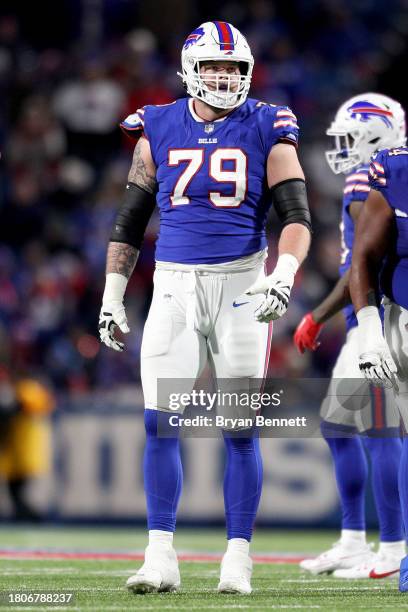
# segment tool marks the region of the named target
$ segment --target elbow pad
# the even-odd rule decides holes
[[[283,181],[272,187],[270,192],[274,206],[280,221],[285,226],[292,223],[298,223],[304,225],[311,232],[312,230],[311,217],[308,205],[305,183],[303,179],[294,178]]]
[[[117,242],[126,243],[140,250],[140,248],[146,228],[155,207],[155,196],[149,193],[134,183],[128,183],[126,187],[126,191],[123,202],[117,214],[116,219],[110,237],[110,242]]]

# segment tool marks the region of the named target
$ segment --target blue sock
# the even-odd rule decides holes
[[[372,484],[379,523],[381,542],[389,542],[400,541],[404,539],[404,535],[398,486],[398,476],[402,447],[402,441],[397,437],[365,437],[364,435],[363,440],[364,444],[370,455],[371,460]]]
[[[160,436],[161,427],[169,429],[168,420],[169,414],[155,410],[147,409],[144,414],[146,441],[144,457],[144,485],[146,498],[148,530],[175,531],[177,507],[182,488],[183,476],[180,454],[179,440],[177,436],[165,437]],[[170,432],[177,431],[176,427]],[[159,433],[157,427],[160,423]]]
[[[408,437],[404,437],[402,443],[402,449],[399,470],[398,478],[400,501],[402,510],[402,514],[403,522],[405,529],[405,534],[408,535]]]
[[[354,434],[347,437],[333,437],[341,435],[341,431],[335,432],[335,426],[325,421],[321,422],[321,431],[330,449],[333,459],[337,486],[340,498],[342,514],[342,529],[365,531],[365,489],[368,471],[366,457],[361,439]]]
[[[408,532],[408,459],[408,437],[403,437],[402,450],[399,471],[399,478],[398,476],[400,498],[404,525],[406,535]],[[408,592],[408,556],[402,560],[400,572],[399,587],[400,591],[404,592]]]
[[[408,556],[407,556],[402,559],[400,566],[399,591],[403,592],[408,592]]]
[[[258,437],[241,438],[225,432],[224,439],[227,454],[224,478],[224,500],[227,530],[227,539],[240,538],[251,540],[254,523],[259,503],[262,487],[262,479],[263,475],[262,462]]]

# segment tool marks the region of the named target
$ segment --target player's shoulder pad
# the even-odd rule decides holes
[[[120,127],[125,134],[130,137],[137,140],[143,133],[145,124],[145,120],[144,118],[146,110],[146,106],[136,110],[136,112],[129,115],[120,123]]]
[[[386,187],[389,180],[394,176],[408,175],[408,148],[406,145],[405,146],[393,148],[381,150],[371,157],[370,172],[370,184],[373,188],[378,189]]]
[[[258,122],[263,132],[269,132],[270,136],[274,141],[272,144],[279,142],[286,142],[297,146],[299,133],[299,129],[296,116],[288,106],[276,105],[255,100],[253,102],[253,112],[256,113]]]
[[[260,121],[270,121],[275,129],[291,123],[296,127],[298,127],[297,122],[297,117],[288,106],[276,105],[257,100],[253,100],[254,104],[253,107],[253,111],[257,113]]]
[[[361,164],[350,172],[346,177],[343,192],[344,197],[350,199],[350,201],[356,200],[363,201],[366,199],[370,190],[369,181],[369,164]]]
[[[173,107],[178,101],[177,100],[168,104],[158,105],[147,105],[137,109],[136,112],[131,114],[120,123],[120,127],[125,134],[134,139],[139,139],[142,134],[145,135],[148,128],[148,124],[164,113],[169,107]]]
[[[383,189],[387,184],[387,159],[390,149],[385,149],[375,153],[371,158],[370,162],[369,173],[369,186],[374,189],[379,190]]]

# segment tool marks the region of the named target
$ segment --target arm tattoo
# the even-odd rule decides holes
[[[126,243],[110,242],[108,248],[107,257],[106,274],[114,272],[124,275],[125,277],[129,279],[135,267],[139,252],[136,248]]]
[[[111,273],[119,273],[129,279],[135,267],[139,253],[137,248],[125,242],[115,242],[114,240],[109,243],[107,255],[106,274]],[[136,184],[145,191],[149,193],[154,193],[156,189],[156,179],[154,174],[150,173],[142,155],[141,148],[141,138],[136,145],[133,156],[133,159],[129,174],[128,181]]]
[[[128,181],[136,184],[149,193],[154,193],[156,188],[156,177],[150,173],[141,154],[141,140],[140,138],[135,147],[132,163],[128,177]]]

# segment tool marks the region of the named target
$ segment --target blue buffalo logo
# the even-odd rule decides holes
[[[352,118],[357,119],[363,122],[367,122],[371,116],[379,116],[388,128],[392,128],[392,124],[388,117],[393,117],[393,113],[389,110],[381,108],[371,103],[363,100],[355,103],[346,110],[351,113]]]
[[[204,34],[204,28],[200,27],[196,29],[185,39],[184,49],[188,49],[191,46],[195,44],[201,39]]]

